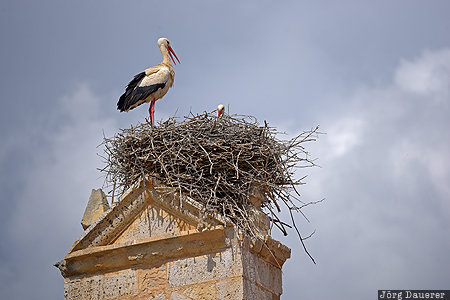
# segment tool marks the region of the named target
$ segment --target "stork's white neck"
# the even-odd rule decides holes
[[[171,62],[168,50],[164,45],[161,45],[160,49],[163,59],[163,63],[165,64],[169,64],[170,66],[172,65]]]

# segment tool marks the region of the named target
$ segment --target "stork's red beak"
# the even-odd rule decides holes
[[[170,45],[168,45],[168,49],[169,55],[175,65],[176,65],[176,63],[172,55],[173,54],[177,60],[179,64],[180,62],[178,58],[173,50]]]

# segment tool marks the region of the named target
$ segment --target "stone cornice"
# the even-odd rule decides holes
[[[250,251],[258,255],[268,262],[277,267],[281,268],[285,262],[291,255],[291,249],[280,242],[271,238],[270,236],[266,236],[263,240],[257,239],[253,239],[249,244]]]
[[[140,264],[155,265],[181,257],[188,257],[230,247],[230,243],[225,237],[226,230],[232,230],[232,228],[224,228],[220,225],[219,228],[200,232],[196,231],[188,231],[175,234],[166,234],[148,238],[132,244],[123,245],[117,244],[102,246],[91,247],[69,253],[61,264],[65,265],[59,267],[64,277],[72,276],[103,271],[120,269]]]

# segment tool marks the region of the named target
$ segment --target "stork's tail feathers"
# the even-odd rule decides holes
[[[132,98],[134,89],[137,87],[140,82],[145,76],[145,72],[142,72],[138,74],[134,76],[134,77],[129,83],[126,88],[125,92],[121,95],[117,104],[117,109],[122,112],[128,110],[130,106],[131,98]]]

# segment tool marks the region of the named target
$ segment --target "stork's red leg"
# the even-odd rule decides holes
[[[149,107],[149,114],[151,125],[153,126],[152,114],[151,113],[151,104]]]
[[[155,109],[154,108],[155,104],[155,100],[153,100],[150,105],[149,112],[150,113],[151,125],[154,126],[155,124],[154,113]]]

